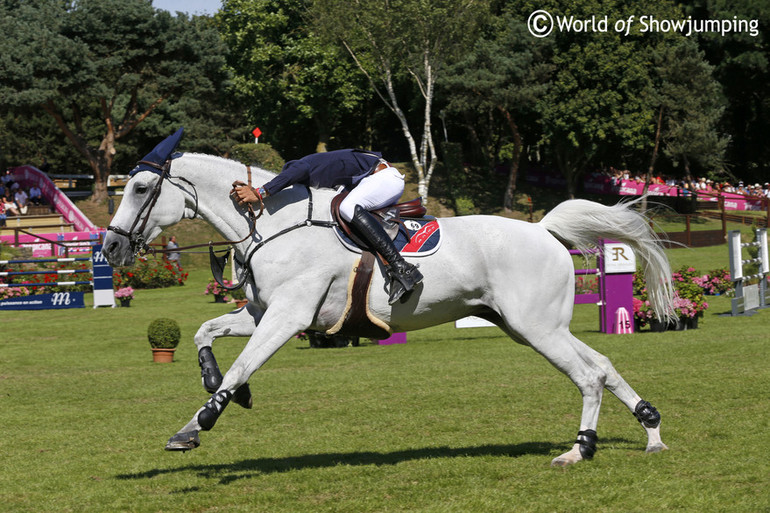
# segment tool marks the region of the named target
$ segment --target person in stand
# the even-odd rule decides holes
[[[178,267],[180,267],[180,253],[175,251],[171,251],[165,254],[168,261],[174,264]],[[166,250],[174,250],[179,248],[176,238],[176,236],[172,235],[169,240],[166,246]]]
[[[369,211],[392,205],[401,197],[404,189],[404,177],[378,152],[372,152],[356,149],[347,149],[313,154],[286,163],[278,176],[257,189],[246,186],[237,186],[233,193],[239,204],[253,203],[273,195],[296,183],[317,188],[332,188],[342,185],[351,191],[339,206],[340,214],[376,252],[388,262],[387,271],[390,281],[389,305],[395,303],[422,281],[423,277],[417,267],[405,261],[383,228]]]
[[[4,200],[0,197],[0,227],[4,227],[6,224],[7,215],[6,212],[5,204]]]
[[[29,188],[29,201],[35,205],[39,205],[43,204],[42,191],[36,184]]]
[[[7,215],[19,216],[20,214],[16,207],[16,205],[9,189],[6,188],[5,194],[1,201],[3,202]]]
[[[28,196],[26,192],[21,188],[19,188],[14,195],[14,201],[18,210],[22,214],[26,214],[28,209]]]

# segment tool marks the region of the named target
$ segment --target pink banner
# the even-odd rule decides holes
[[[48,203],[53,206],[58,213],[62,215],[66,222],[73,223],[75,231],[94,231],[98,229],[72,202],[65,194],[58,189],[47,175],[38,169],[31,166],[23,166],[10,169],[15,181],[18,182],[23,188],[27,189],[36,184],[41,190],[43,196]]]
[[[583,190],[587,193],[600,194],[610,194],[640,196],[644,189],[644,183],[633,180],[623,180],[617,181],[601,174],[595,174],[586,177]],[[766,209],[763,198],[754,198],[734,193],[720,193],[725,199],[725,210],[762,210]],[[543,187],[566,188],[566,181],[563,176],[551,172],[529,169],[527,173],[527,182]],[[692,193],[687,190],[681,190],[677,187],[660,184],[650,184],[648,191],[649,196],[688,196]],[[697,191],[698,201],[711,202],[718,202],[719,193],[715,191]]]

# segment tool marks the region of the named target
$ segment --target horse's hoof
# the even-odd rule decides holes
[[[194,431],[179,433],[177,433],[169,439],[165,447],[165,450],[170,451],[182,451],[182,452],[196,448],[200,445],[200,441],[198,431]]]
[[[574,449],[557,457],[552,460],[551,465],[553,467],[566,467],[576,463],[582,460],[578,450]]]
[[[646,449],[646,453],[656,453],[668,450],[668,448],[663,442],[657,444],[649,446]]]
[[[253,404],[252,401],[252,396],[248,384],[244,382],[235,392],[232,397],[232,401],[246,409],[251,409]]]

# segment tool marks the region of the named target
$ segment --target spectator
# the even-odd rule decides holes
[[[180,253],[178,252],[172,251],[168,253],[167,252],[166,257],[169,262],[174,263],[177,267],[181,267],[180,264]],[[172,235],[166,247],[167,250],[173,250],[179,247],[176,240],[176,236]]]
[[[18,210],[22,214],[26,214],[28,209],[28,201],[29,199],[27,193],[20,187],[14,195],[14,201]]]
[[[4,174],[0,180],[5,187],[8,188],[13,184],[14,180],[10,170],[6,170],[5,174]]]
[[[6,224],[7,215],[6,214],[5,202],[2,200],[0,200],[0,227],[4,227]]]
[[[11,195],[10,190],[6,189],[5,195],[2,199],[4,206],[7,215],[20,216],[19,212],[17,209],[13,199]]]
[[[40,188],[36,184],[29,188],[29,201],[35,205],[39,205],[43,203],[42,192]]]

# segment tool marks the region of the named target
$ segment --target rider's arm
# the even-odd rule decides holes
[[[287,187],[299,183],[308,184],[310,176],[310,167],[304,159],[290,161],[285,164],[280,174],[262,186],[260,189],[264,189],[267,195],[273,195]]]

